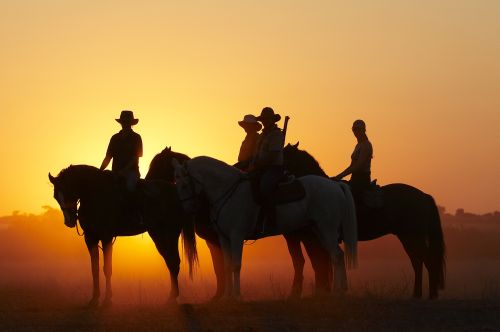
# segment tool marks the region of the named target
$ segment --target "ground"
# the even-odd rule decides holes
[[[13,288],[0,290],[0,331],[333,331],[406,331],[500,331],[500,298],[459,300],[447,299],[434,301],[388,298],[367,295],[361,296],[348,295],[344,296],[312,297],[292,301],[276,300],[241,302],[227,302],[167,305],[163,304],[131,304],[115,303],[112,307],[91,309],[84,307],[82,297],[37,290]]]

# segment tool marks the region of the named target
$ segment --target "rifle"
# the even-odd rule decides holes
[[[285,141],[286,134],[287,132],[288,122],[290,119],[290,117],[289,116],[285,116],[284,124],[283,129],[283,136]]]

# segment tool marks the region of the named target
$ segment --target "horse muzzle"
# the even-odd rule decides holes
[[[63,210],[64,219],[64,223],[66,226],[70,228],[74,228],[76,225],[77,221],[77,217],[76,213],[71,213],[71,212],[67,210]]]

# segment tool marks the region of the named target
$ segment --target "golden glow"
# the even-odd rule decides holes
[[[2,43],[0,89],[2,171],[0,175],[0,216],[18,210],[38,213],[42,205],[56,206],[47,177],[72,163],[81,163],[99,166],[110,137],[120,128],[114,120],[122,109],[132,109],[140,120],[136,129],[143,137],[145,154],[140,163],[143,176],[152,157],[168,145],[191,156],[208,155],[233,163],[244,133],[236,123],[245,114],[258,113],[263,106],[273,106],[278,113],[291,116],[287,141],[296,142],[316,156],[328,173],[334,175],[346,166],[355,141],[350,130],[353,119],[364,118],[375,150],[373,173],[380,183],[403,182],[412,184],[435,196],[438,203],[452,210],[458,207],[477,212],[497,210],[500,193],[499,123],[500,44],[500,5],[493,1],[399,1],[388,4],[370,1],[347,2],[327,1],[268,1],[257,4],[253,2],[215,1],[180,2],[150,1],[140,4],[130,1],[85,2],[48,1],[5,1],[0,4],[0,39]]]

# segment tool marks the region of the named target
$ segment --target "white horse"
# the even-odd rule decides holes
[[[243,245],[245,240],[253,235],[258,221],[259,205],[254,201],[250,182],[241,171],[219,160],[204,156],[194,158],[181,165],[175,159],[172,164],[175,168],[176,186],[186,211],[195,212],[202,194],[209,201],[211,218],[215,225],[224,255],[225,277],[225,296],[240,297],[240,275]],[[354,202],[348,186],[340,182],[335,182],[323,177],[308,175],[298,179],[305,188],[306,196],[301,200],[276,206],[276,216],[272,233],[265,230],[262,237],[288,233],[309,226],[315,231],[321,244],[331,256],[332,265],[342,259],[344,254],[339,246],[339,229],[342,228],[347,265],[352,268],[357,262],[357,227]],[[342,275],[336,276],[335,281],[342,279]]]

